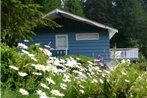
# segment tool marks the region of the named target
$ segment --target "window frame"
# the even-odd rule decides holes
[[[68,34],[57,34],[55,39],[56,43],[55,48],[56,46],[56,50],[64,50],[68,49]],[[57,48],[58,42],[57,40],[59,36],[65,36],[67,39],[66,44],[66,48],[65,49],[61,48]]]
[[[95,40],[99,40],[99,33],[76,33],[76,40]],[[87,38],[79,39],[78,36],[78,35],[82,34],[80,35],[84,34],[83,35],[89,34],[87,35],[96,34],[97,34],[97,38]]]

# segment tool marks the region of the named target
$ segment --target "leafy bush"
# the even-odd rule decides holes
[[[147,88],[147,72],[143,73],[143,74],[138,76],[136,79],[136,80],[130,88],[129,91],[129,97],[140,98],[140,97],[144,98],[147,97],[147,92],[146,94]]]
[[[2,50],[1,48],[2,54],[2,73],[1,77],[2,91],[2,98],[6,98],[9,97],[13,98],[18,97],[18,98],[22,97],[23,98],[25,97],[34,98],[38,97],[43,98],[53,97],[76,98],[128,98],[135,97],[142,98],[147,96],[145,91],[147,90],[146,86],[146,82],[147,78],[146,71],[142,71],[135,66],[139,64],[131,64],[129,60],[125,61],[124,60],[120,63],[115,66],[110,67],[106,69],[101,67],[102,65],[98,65],[97,61],[81,56],[70,56],[55,58],[57,57],[51,57],[51,52],[46,49],[41,48],[37,45],[33,45],[29,47],[22,44],[19,45],[19,48],[11,48],[5,45],[6,44],[1,44]],[[141,85],[138,88],[137,85]]]
[[[17,72],[13,70],[10,70],[10,66],[14,66],[19,68],[19,70],[23,71],[32,72],[32,68],[30,68],[30,65],[33,63],[38,63],[42,64],[46,63],[45,60],[47,60],[46,56],[41,53],[43,52],[34,50],[35,46],[36,47],[39,47],[35,45],[34,46],[30,46],[29,51],[35,54],[36,55],[34,55],[30,53],[31,54],[19,53],[23,50],[24,51],[22,52],[27,51],[23,49],[20,51],[19,48],[11,48],[4,44],[1,44],[1,72],[2,76],[1,74],[2,87],[9,87],[9,86],[13,88],[16,88],[20,81],[17,75],[16,76]],[[33,60],[37,58],[38,59],[37,62]],[[32,56],[28,56],[28,55],[32,55]],[[36,58],[34,57],[33,56],[36,56]],[[19,49],[20,52],[18,52]],[[40,48],[36,48],[38,49]]]
[[[136,63],[133,65],[134,67],[135,68],[142,71],[147,71],[147,62],[138,62],[140,63]]]

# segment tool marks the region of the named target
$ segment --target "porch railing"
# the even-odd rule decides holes
[[[68,54],[68,50],[66,49],[62,50],[51,50],[52,54],[52,56],[63,56]]]
[[[114,48],[112,49],[111,47],[110,52],[110,58],[113,59],[128,59],[137,60],[138,58],[138,48]]]

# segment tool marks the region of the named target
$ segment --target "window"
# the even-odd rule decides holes
[[[76,40],[99,40],[99,33],[77,33],[76,36]]]
[[[68,48],[68,35],[64,34],[60,34],[62,35],[56,35],[56,49],[59,50],[64,50]]]

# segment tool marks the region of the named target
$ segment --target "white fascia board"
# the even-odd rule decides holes
[[[109,39],[110,39],[116,34],[114,33],[118,33],[112,30],[108,29],[109,35]]]
[[[56,9],[52,11],[43,16],[42,18],[46,19],[50,19],[51,20],[56,18],[60,16],[57,15],[58,11],[58,9]]]
[[[59,13],[63,15],[65,17],[71,19],[76,20],[87,23],[88,24],[92,25],[106,29],[108,29],[109,33],[109,39],[111,39],[116,32],[117,34],[118,30],[117,29],[107,26],[97,22],[92,21],[88,19],[75,15],[68,12],[63,11],[58,9],[56,9],[50,12],[41,18],[50,19],[51,19],[51,20],[59,17],[58,14]]]

